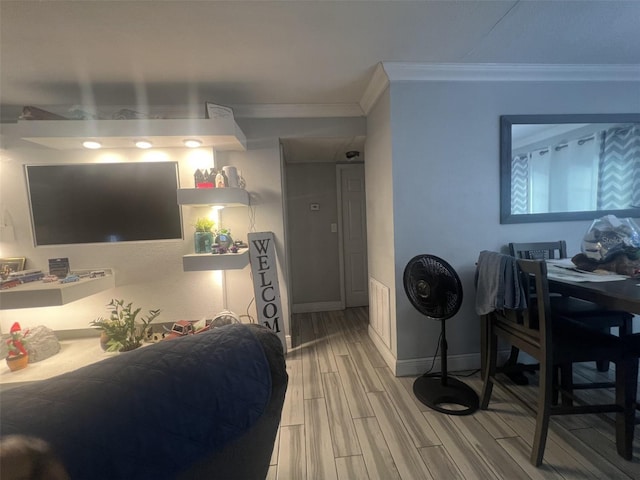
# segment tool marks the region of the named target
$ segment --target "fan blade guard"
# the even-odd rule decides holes
[[[404,270],[403,283],[407,296],[415,308],[424,315],[433,319],[443,320],[452,317],[460,308],[463,296],[461,282],[455,270],[444,260],[435,256],[423,254],[414,257],[410,260]]]

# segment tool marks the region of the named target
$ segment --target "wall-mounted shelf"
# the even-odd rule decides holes
[[[82,149],[82,140],[93,139],[102,142],[102,148],[134,148],[134,141],[144,139],[149,141],[157,148],[184,147],[183,140],[190,138],[196,138],[203,142],[202,147],[211,147],[217,150],[246,150],[246,137],[233,119],[133,119],[129,120],[19,120],[17,126],[19,136],[25,140],[51,148],[62,150],[71,149]]]
[[[88,278],[82,278],[76,282],[64,284],[57,282],[45,283],[41,281],[31,282],[0,291],[0,309],[9,309],[32,308],[54,306],[60,306],[115,287],[115,276],[111,272],[104,277]]]
[[[208,188],[200,189],[192,188],[190,189],[178,189],[177,194],[178,204],[194,206],[213,206],[236,207],[249,206],[249,194],[246,190],[238,188]],[[219,270],[242,269],[249,263],[248,249],[244,248],[237,253],[217,254],[189,254],[183,256],[183,271],[200,271]]]
[[[203,188],[199,189],[193,188],[188,189],[178,189],[177,194],[178,205],[207,206],[217,205],[226,207],[243,206],[249,206],[249,195],[246,190],[239,188]]]
[[[183,256],[183,271],[201,271],[222,270],[243,269],[249,262],[248,248],[242,248],[237,253],[215,254],[190,254]]]

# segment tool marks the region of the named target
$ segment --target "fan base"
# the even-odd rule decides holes
[[[422,403],[431,408],[442,413],[453,415],[468,415],[474,413],[479,407],[479,398],[476,392],[472,388],[455,378],[447,377],[444,383],[441,374],[425,374],[414,381],[413,388],[414,394]],[[467,408],[445,408],[445,404],[458,405]]]

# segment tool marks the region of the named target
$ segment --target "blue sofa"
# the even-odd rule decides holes
[[[0,397],[0,435],[31,435],[48,442],[73,479],[238,479],[264,479],[267,473],[282,409],[288,381],[283,350],[278,337],[267,328],[257,325],[232,324],[199,334],[163,342],[122,354],[57,377],[5,391]]]

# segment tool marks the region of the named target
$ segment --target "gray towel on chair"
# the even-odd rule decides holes
[[[479,257],[476,272],[476,300],[475,304],[476,312],[480,315],[485,315],[495,310],[510,309],[521,309],[526,308],[526,298],[519,280],[517,261],[514,257],[490,251],[481,251]]]

